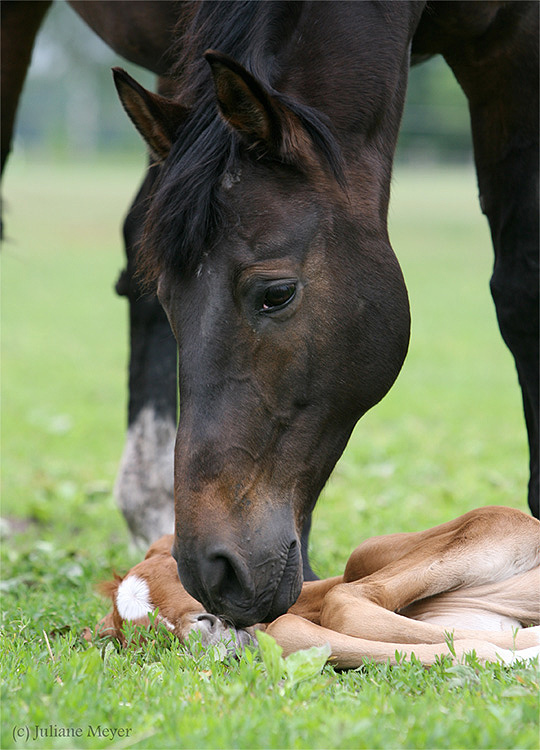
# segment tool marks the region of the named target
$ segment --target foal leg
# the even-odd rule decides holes
[[[174,445],[177,420],[177,347],[166,316],[155,294],[143,290],[136,275],[136,255],[144,221],[145,205],[157,175],[158,167],[151,166],[125,221],[124,235],[127,258],[127,270],[123,272],[117,284],[117,293],[128,297],[130,314],[129,407],[127,438],[116,484],[116,496],[135,542],[143,548],[161,536],[172,532],[174,524],[173,474]]]
[[[417,546],[433,536],[434,528],[418,532],[411,532],[397,533],[368,538],[355,549],[347,562],[343,577],[345,582],[357,581],[375,572],[400,559],[417,547]],[[458,528],[461,523],[461,517],[436,527],[440,533],[453,531]]]
[[[536,657],[539,653],[539,647],[520,652],[500,647],[480,639],[461,640],[456,642],[452,652],[446,643],[429,644],[421,643],[413,646],[409,643],[391,643],[353,637],[328,629],[296,615],[285,614],[269,625],[266,632],[272,636],[282,648],[285,656],[302,649],[329,644],[331,651],[329,662],[337,668],[356,668],[368,661],[397,665],[402,658],[410,659],[413,654],[424,665],[434,665],[440,655],[449,656],[454,661],[462,661],[465,655],[474,651],[479,662],[494,661],[502,661],[507,664]]]
[[[513,631],[506,632],[459,630],[410,619],[396,613],[415,601],[445,592],[504,580],[540,565],[540,524],[535,519],[511,508],[480,508],[452,522],[421,533],[418,537],[418,544],[401,557],[375,572],[357,581],[337,585],[326,594],[321,610],[320,622],[322,626],[353,636],[382,641],[405,643],[444,643],[447,631],[452,630],[455,639],[480,639],[508,648],[530,645],[525,629],[518,632],[515,638]]]

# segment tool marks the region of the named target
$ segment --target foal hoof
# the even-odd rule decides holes
[[[193,637],[204,647],[224,645],[226,647],[228,656],[236,656],[249,644],[256,643],[254,635],[253,628],[243,629],[238,629],[231,626],[224,620],[210,613],[204,612],[195,616],[188,635]]]

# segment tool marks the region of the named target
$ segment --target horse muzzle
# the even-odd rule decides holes
[[[256,551],[248,544],[234,545],[215,542],[208,544],[187,544],[182,540],[176,540],[174,555],[177,561],[179,576],[186,590],[210,612],[226,620],[238,628],[271,621],[283,614],[293,605],[300,593],[303,580],[301,550],[297,536],[293,533],[287,537],[275,540],[271,543],[259,544]]]

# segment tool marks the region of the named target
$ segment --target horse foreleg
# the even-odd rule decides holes
[[[490,284],[501,334],[515,360],[519,383],[521,388],[530,452],[530,476],[528,490],[528,502],[532,513],[539,519],[539,403],[538,248],[538,144],[516,149],[499,163],[486,167],[478,165],[478,174],[484,210],[490,223],[495,253],[494,269]]]
[[[313,581],[318,580],[318,577],[312,569],[310,564],[308,555],[309,535],[311,529],[312,519],[312,514],[310,513],[306,518],[303,525],[301,535],[301,550],[303,566],[303,575],[304,581]]]
[[[142,290],[136,274],[136,252],[144,220],[145,204],[157,174],[157,167],[151,167],[129,212],[124,225],[124,235],[127,258],[127,270],[123,272],[117,285],[118,293],[127,297],[129,302],[130,340],[128,434],[116,484],[116,497],[136,543],[144,547],[164,534],[172,533],[174,526],[173,473],[174,447],[177,419],[177,347],[165,314],[155,294]]]
[[[448,47],[444,55],[469,100],[476,166],[482,210],[489,220],[495,254],[495,260],[491,286],[501,333],[515,360],[522,393],[530,450],[529,505],[534,516],[539,517],[539,364],[538,191],[538,3],[501,3],[491,28],[480,37]]]

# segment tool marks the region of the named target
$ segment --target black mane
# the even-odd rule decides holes
[[[319,112],[274,90],[272,84],[279,71],[277,53],[291,41],[303,6],[301,2],[256,2],[233,0],[233,2],[215,2],[196,4],[185,11],[192,16],[187,32],[184,18],[179,23],[177,62],[172,72],[182,104],[189,107],[191,113],[177,132],[174,144],[166,161],[160,169],[161,174],[150,201],[139,258],[142,275],[150,282],[155,282],[163,271],[174,275],[194,273],[224,222],[219,187],[224,174],[236,170],[241,146],[238,137],[224,122],[218,113],[210,69],[203,57],[204,50],[211,48],[229,54],[260,79],[270,92],[296,114],[318,153],[329,167],[340,184],[344,184],[341,154],[326,117]]]

